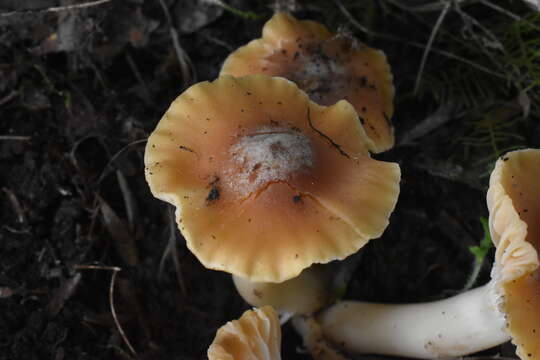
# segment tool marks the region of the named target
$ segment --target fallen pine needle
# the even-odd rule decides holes
[[[114,303],[114,287],[116,279],[117,274],[122,270],[120,267],[110,266],[88,265],[77,265],[73,267],[76,269],[89,270],[104,270],[113,271],[112,275],[109,290],[109,300],[111,313],[116,326],[122,338],[129,349],[134,356],[137,357],[137,353],[131,344],[124,331],[118,319],[115,308]]]

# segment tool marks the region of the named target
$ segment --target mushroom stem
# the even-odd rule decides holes
[[[429,359],[435,358],[466,355],[495,346],[510,340],[510,336],[505,331],[505,318],[498,308],[498,298],[493,280],[487,285],[468,291],[447,299],[427,303],[395,305],[354,301],[344,301],[333,306],[323,312],[318,319],[325,337],[349,352],[379,354]]]
[[[233,275],[233,280],[238,292],[246,302],[253,306],[258,307],[270,305],[276,309],[280,313],[283,323],[292,316],[298,314],[310,314],[320,309],[327,304],[330,297],[328,289],[329,285],[329,274],[326,267],[319,265],[314,265],[304,270],[299,276],[280,283],[258,282],[254,282],[239,276]]]

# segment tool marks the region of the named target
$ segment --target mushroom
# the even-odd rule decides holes
[[[241,77],[223,76],[212,82],[203,82],[192,86],[173,102],[147,141],[145,156],[145,174],[153,195],[176,206],[176,220],[189,248],[207,268],[221,270],[258,282],[281,282],[294,277],[313,263],[325,263],[335,259],[341,259],[355,252],[370,240],[381,235],[395,206],[399,190],[400,170],[397,164],[374,160],[368,155],[371,142],[358,122],[354,108],[344,100],[328,107],[315,104],[290,80],[259,75]]]
[[[229,322],[218,330],[215,339],[208,349],[207,354],[209,360],[280,360],[281,329],[276,311],[270,306],[267,306],[246,311],[239,319]],[[304,340],[311,353],[316,355],[316,359],[327,360],[346,360],[346,358],[339,354],[331,345],[318,341],[320,328],[314,320],[309,319],[303,325],[307,327],[314,326],[310,331],[311,337]]]
[[[491,281],[486,285],[444,300],[428,303],[397,305],[369,303],[354,301],[343,301],[322,312],[318,319],[324,335],[320,340],[329,340],[351,353],[371,353],[419,358],[434,358],[465,355],[495,346],[511,339],[517,347],[517,354],[523,359],[531,360],[540,359],[540,274],[537,250],[540,246],[540,200],[537,182],[540,177],[540,149],[529,149],[508,153],[498,160],[491,176],[487,198],[491,236],[497,247]],[[296,326],[302,332],[302,326]]]
[[[263,27],[262,38],[254,40],[232,53],[224,62],[221,73],[237,76],[252,74],[264,74],[274,76],[282,76],[297,83],[300,88],[307,92],[314,101],[323,105],[330,105],[341,99],[349,101],[355,108],[367,134],[375,144],[373,152],[380,152],[390,149],[394,144],[393,128],[390,120],[393,113],[393,99],[394,95],[393,78],[386,57],[382,51],[371,48],[351,37],[333,34],[321,24],[309,20],[300,21],[288,13],[278,12]]]
[[[218,330],[215,339],[208,349],[207,354],[209,360],[280,360],[281,330],[276,311],[268,306],[259,309],[255,308],[247,311],[238,319],[227,323]]]

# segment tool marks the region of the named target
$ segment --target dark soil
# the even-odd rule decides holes
[[[134,358],[115,323],[121,324],[139,359],[203,359],[218,327],[238,316],[249,307],[236,293],[229,275],[205,269],[187,249],[183,239],[171,221],[171,207],[151,196],[142,171],[145,140],[173,99],[192,83],[215,78],[225,57],[235,48],[260,35],[261,27],[273,12],[265,1],[234,0],[226,3],[262,16],[256,20],[240,16],[200,0],[163,0],[167,13],[160,1],[112,0],[90,7],[55,11],[56,7],[82,3],[68,0],[0,0],[0,359],[107,359]],[[471,156],[457,138],[469,135],[470,127],[456,119],[434,128],[432,132],[375,157],[399,162],[403,171],[402,188],[398,206],[383,237],[368,244],[345,296],[385,302],[423,301],[445,297],[463,287],[472,267],[474,257],[467,248],[478,243],[483,235],[479,217],[486,216],[485,195],[487,180],[484,167],[472,164],[486,152],[476,151]],[[322,21],[335,30],[346,25],[358,38],[386,51],[394,73],[397,91],[395,123],[397,141],[441,105],[433,95],[410,96],[423,49],[366,36],[356,30],[331,1],[310,1],[297,5],[299,17]],[[513,130],[522,135],[522,146],[538,146],[539,122],[521,121]],[[298,353],[301,345],[290,327],[285,325],[283,358],[309,357]],[[425,43],[430,29],[422,32],[375,23],[376,28]],[[176,33],[186,57],[182,67],[172,40]],[[489,280],[491,253],[477,281],[478,285]],[[431,70],[453,65],[434,55]],[[513,355],[512,347],[498,347],[489,354]],[[513,101],[517,93],[510,91],[504,101]],[[115,313],[111,309],[109,296],[113,296]]]

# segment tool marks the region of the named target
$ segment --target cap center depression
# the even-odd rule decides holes
[[[242,137],[230,149],[233,162],[238,166],[237,171],[230,178],[232,187],[244,193],[250,193],[259,189],[269,183],[287,181],[296,173],[306,171],[313,166],[314,158],[311,143],[308,137],[301,133],[293,130],[280,128],[263,128],[256,132]]]

